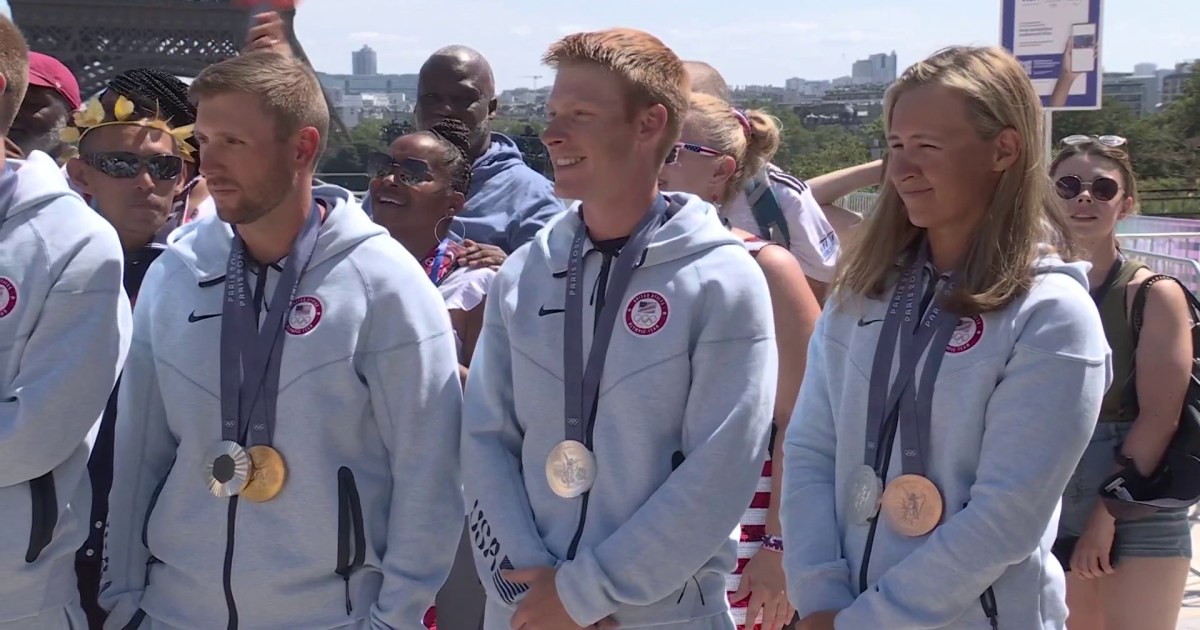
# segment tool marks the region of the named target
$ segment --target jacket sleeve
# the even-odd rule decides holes
[[[468,517],[469,537],[476,567],[488,598],[511,607],[528,587],[507,582],[500,574],[505,570],[557,565],[557,560],[547,549],[538,532],[523,481],[521,458],[523,432],[518,423],[514,404],[511,350],[504,309],[514,263],[520,263],[519,257],[510,258],[493,283],[485,307],[484,322],[471,363],[465,394],[462,442],[462,457],[464,465],[464,491]]]
[[[435,287],[412,273],[412,286],[377,288],[371,301],[367,348],[360,358],[361,373],[369,389],[372,407],[391,458],[392,494],[386,552],[382,559],[383,581],[378,600],[370,609],[372,629],[423,630],[421,620],[450,572],[462,530],[463,507],[459,478],[459,437],[462,396],[455,345],[447,311]]]
[[[789,598],[801,619],[817,611],[844,609],[853,602],[857,591],[853,588],[848,565],[841,548],[841,534],[836,520],[834,507],[836,503],[835,476],[836,435],[826,359],[826,346],[832,342],[825,334],[827,316],[821,316],[809,347],[804,382],[784,441],[783,504],[780,515],[785,543],[784,562]]]
[[[10,399],[0,394],[0,474],[0,487],[14,486],[41,477],[66,461],[81,446],[92,426],[100,419],[124,362],[130,344],[131,326],[130,306],[122,288],[123,256],[114,231],[96,229],[59,267],[51,260],[49,289],[38,311],[28,313],[30,335],[16,360],[11,383],[0,385],[0,392],[11,391]]]
[[[150,554],[144,542],[144,527],[159,490],[170,472],[178,445],[168,426],[165,405],[159,383],[152,340],[152,315],[157,305],[159,288],[166,269],[162,261],[153,264],[147,273],[134,314],[134,336],[119,388],[114,450],[113,477],[109,506],[109,522],[106,530],[102,585],[99,598],[101,606],[111,612],[104,628],[123,628],[137,613],[146,583]]]
[[[565,209],[561,201],[555,196],[553,184],[540,175],[530,169],[528,178],[520,181],[529,182],[524,191],[513,191],[517,193],[511,196],[515,205],[507,231],[507,251],[511,253],[533,239],[537,232]]]
[[[1034,305],[1016,340],[1014,350],[987,405],[979,466],[967,506],[938,527],[920,547],[885,573],[876,584],[836,617],[837,629],[886,627],[901,630],[947,626],[971,607],[979,607],[979,597],[1009,568],[1036,553],[1058,508],[1063,491],[1093,433],[1103,395],[1111,378],[1107,344],[1099,315],[1079,286]]]
[[[734,531],[754,492],[765,459],[777,378],[777,357],[772,313],[766,281],[745,251],[744,267],[722,260],[723,282],[706,283],[702,300],[693,311],[702,322],[691,358],[692,381],[684,413],[683,446],[685,460],[628,520],[597,546],[579,549],[576,557],[560,566],[555,582],[565,608],[577,624],[589,627],[615,612],[622,605],[649,605],[677,591],[705,565]]]

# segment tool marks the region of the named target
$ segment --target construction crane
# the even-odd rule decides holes
[[[521,78],[531,78],[533,81],[533,89],[536,90],[538,81],[542,78],[543,75],[525,75]]]

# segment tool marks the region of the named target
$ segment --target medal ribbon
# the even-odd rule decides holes
[[[267,315],[260,331],[246,273],[247,255],[244,243],[235,230],[226,273],[220,344],[222,431],[222,440],[236,442],[244,446],[271,445],[274,429],[284,326],[301,277],[314,253],[321,220],[320,210],[314,201],[307,221],[294,242],[267,307]],[[264,264],[261,273],[268,273]]]
[[[451,238],[445,238],[437,246],[429,252],[423,260],[423,266],[427,275],[435,286],[439,286],[454,268],[457,257],[451,249]]]
[[[903,470],[904,474],[924,474],[923,450],[928,444],[933,385],[945,354],[945,348],[956,327],[958,318],[941,307],[936,298],[918,322],[920,278],[929,259],[928,244],[922,244],[915,260],[903,275],[895,290],[883,323],[872,367],[868,403],[864,463],[878,471],[884,466],[879,459],[883,424],[895,413],[900,424]],[[930,347],[923,369],[919,388],[910,387],[920,359]],[[944,298],[954,291],[955,283],[952,278],[944,281],[934,280],[940,288],[940,297]],[[890,378],[897,345],[900,353],[899,364],[895,379]]]
[[[591,413],[598,395],[600,381],[614,325],[635,267],[640,263],[643,253],[667,212],[668,204],[665,197],[659,196],[635,229],[633,235],[618,256],[605,293],[607,297],[604,306],[594,322],[593,340],[588,355],[585,369],[583,363],[583,294],[582,286],[583,248],[587,235],[586,225],[581,224],[578,228],[571,247],[567,273],[564,321],[564,341],[565,429],[566,439],[586,444],[585,439],[586,431],[591,422]]]

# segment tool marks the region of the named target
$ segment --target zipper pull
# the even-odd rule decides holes
[[[346,613],[348,616],[352,614],[352,606],[350,597],[349,584],[349,571],[344,576],[345,593],[345,597]]]

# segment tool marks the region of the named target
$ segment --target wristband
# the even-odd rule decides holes
[[[768,534],[762,537],[761,542],[762,548],[770,551],[781,552],[784,550],[784,543],[782,538]]]

